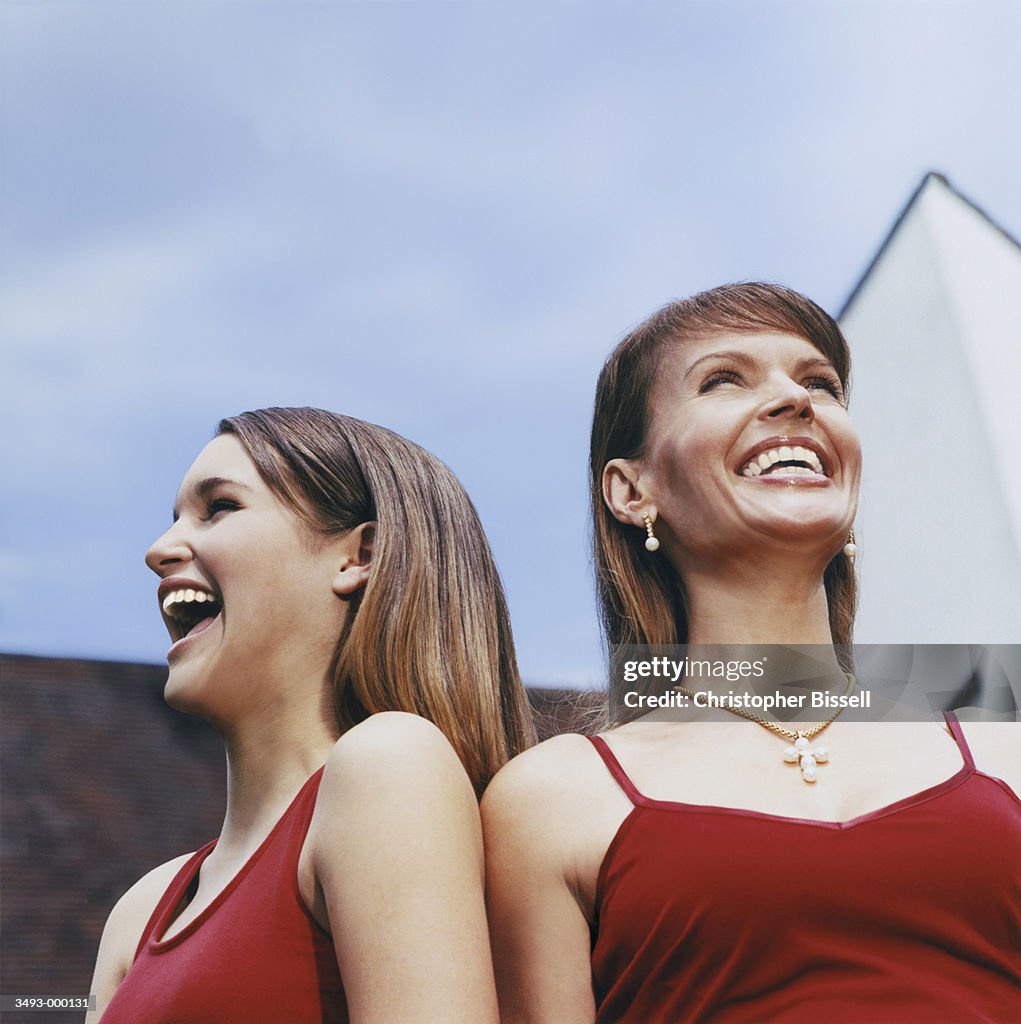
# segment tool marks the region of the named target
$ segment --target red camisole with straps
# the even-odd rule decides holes
[[[922,792],[847,822],[804,820],[744,810],[652,800],[638,792],[603,738],[590,739],[633,807],[608,848],[598,876],[591,968],[599,1024],[807,1024],[860,1024],[865,1021],[887,1024],[1021,1023],[1021,800],[1003,781],[979,771],[957,720],[946,716],[964,763],[956,775]]]
[[[157,905],[143,933],[134,962],[102,1016],[101,1024],[342,1024],[348,1019],[332,940],[308,912],[298,890],[297,863],[312,816],[322,774],[322,768],[307,781],[264,842],[216,899],[175,935],[162,939],[215,841],[196,852],[181,869]]]

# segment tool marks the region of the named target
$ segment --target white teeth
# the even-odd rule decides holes
[[[783,445],[776,449],[770,449],[751,459],[741,470],[741,474],[746,477],[756,477],[765,473],[773,466],[780,462],[802,462],[805,466],[782,466],[782,474],[805,475],[825,475],[822,463],[818,455],[810,449],[799,445]]]
[[[169,593],[163,598],[162,605],[163,612],[169,615],[176,614],[172,610],[174,606],[185,602],[192,603],[216,603],[217,599],[213,594],[189,588],[182,588]]]
[[[801,446],[793,446],[793,458],[798,461],[806,462],[812,469],[815,473],[822,474],[822,464],[816,453],[809,449]]]

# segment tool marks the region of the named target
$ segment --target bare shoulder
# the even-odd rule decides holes
[[[370,789],[377,798],[408,796],[420,797],[430,791],[467,793],[475,803],[471,784],[455,751],[440,729],[425,718],[405,712],[383,712],[374,715],[350,729],[335,743],[327,760],[320,791],[320,799],[351,802]]]
[[[349,911],[352,892],[364,889],[370,874],[386,873],[389,885],[405,871],[412,877],[429,862],[466,849],[473,860],[482,861],[481,825],[475,792],[459,758],[442,732],[426,719],[404,712],[385,712],[374,715],[342,734],[328,754],[299,867],[303,895],[310,910],[323,927],[332,931],[337,923],[329,913],[328,900],[343,890]]]
[[[439,728],[429,720],[418,715],[401,711],[387,711],[374,714],[346,732],[336,742],[333,749],[333,757],[343,757],[346,752],[370,752],[374,750],[415,749],[448,750],[453,752],[449,742]]]
[[[970,720],[965,711],[959,715],[963,730],[979,770],[999,778],[1011,786],[1015,793],[1021,795],[1021,723],[1015,722]]]
[[[123,934],[128,941],[132,958],[142,932],[160,899],[180,870],[193,854],[187,853],[162,864],[148,872],[123,894],[112,909],[107,922],[107,930],[112,928],[119,934]]]
[[[311,910],[332,935],[351,1019],[379,1021],[496,1021],[496,1007],[485,915],[481,824],[474,789],[453,747],[435,725],[410,713],[379,712],[349,730],[337,741],[328,756],[307,840],[316,896]]]
[[[583,735],[567,734],[552,738],[512,759],[497,775],[483,797],[482,810],[486,857],[487,895],[495,968],[504,1021],[591,1021],[595,1019],[590,962],[591,923],[597,874],[609,842],[631,807],[614,786],[593,745]]]
[[[504,807],[542,794],[544,803],[553,801],[558,803],[578,795],[579,790],[591,789],[600,762],[591,743],[583,736],[576,734],[562,734],[542,742],[515,757],[497,773],[487,790],[483,800],[483,806]]]
[[[512,839],[515,845],[528,845],[545,858],[574,859],[578,842],[587,843],[589,834],[600,829],[602,819],[617,823],[629,807],[608,774],[593,746],[585,736],[565,734],[550,739],[518,755],[500,770],[485,792],[482,803],[482,815],[487,841]]]
[[[188,853],[173,859],[151,870],[127,890],[112,908],[103,931],[97,956],[92,991],[97,995],[97,1009],[86,1017],[87,1023],[97,1020],[132,964],[141,935],[160,899],[180,870],[193,854]]]

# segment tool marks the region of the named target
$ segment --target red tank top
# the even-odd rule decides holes
[[[1004,782],[978,771],[956,718],[946,716],[965,763],[954,776],[915,795],[846,822],[803,820],[744,810],[652,800],[638,792],[603,739],[591,741],[634,806],[608,848],[598,876],[591,968],[599,1024],[706,1024],[860,1024],[865,1021],[887,1024],[1017,1024],[1021,1019],[1021,802]]]
[[[102,1016],[102,1024],[339,1024],[348,1020],[332,939],[306,910],[297,887],[297,862],[309,826],[323,769],[308,780],[263,843],[215,900],[180,931],[165,941],[159,940],[216,841],[197,851],[181,869],[157,905],[143,933],[131,967]]]

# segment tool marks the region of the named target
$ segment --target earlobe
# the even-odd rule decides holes
[[[368,582],[370,570],[370,566],[353,563],[347,563],[340,567],[334,577],[332,589],[337,596],[344,597],[349,597],[365,586]]]
[[[340,560],[333,580],[332,589],[337,596],[348,597],[366,586],[371,572],[374,549],[376,523],[369,522],[360,525],[339,539],[335,556]]]
[[[620,522],[626,525],[644,526],[642,515],[649,512],[655,519],[656,509],[647,502],[640,485],[640,477],[638,465],[634,460],[622,459],[614,459],[607,463],[603,471],[602,486],[603,500],[613,516]]]

